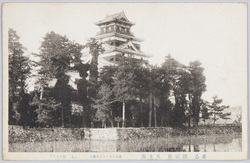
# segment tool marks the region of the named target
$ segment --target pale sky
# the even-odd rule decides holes
[[[46,33],[52,31],[62,35],[66,35],[70,40],[74,40],[80,44],[84,44],[87,38],[95,36],[99,29],[94,23],[105,18],[107,14],[113,14],[119,12],[124,11],[129,20],[136,23],[131,30],[136,36],[145,39],[141,46],[144,52],[154,55],[149,61],[153,64],[160,64],[164,61],[164,57],[170,54],[174,58],[187,66],[191,61],[199,60],[205,69],[204,73],[206,77],[207,92],[201,97],[211,102],[212,96],[216,95],[224,100],[225,105],[235,106],[240,105],[245,109],[247,106],[247,24],[247,6],[242,3],[218,3],[214,4],[204,3],[197,4],[185,3],[121,3],[114,4],[108,3],[98,3],[47,4],[25,4],[20,3],[18,4],[8,4],[3,7],[3,26],[3,34],[7,36],[8,28],[13,28],[20,37],[20,42],[31,52],[38,53],[40,45]]]

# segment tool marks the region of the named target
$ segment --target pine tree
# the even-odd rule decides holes
[[[209,103],[206,101],[202,101],[201,110],[201,118],[204,123],[205,126],[206,124],[206,120],[210,119],[210,117],[212,114],[212,113],[209,107]]]
[[[95,120],[100,121],[102,121],[102,127],[105,127],[106,129],[106,122],[108,119],[111,123],[113,128],[113,124],[114,118],[113,120],[111,104],[113,102],[112,99],[112,92],[110,86],[104,83],[104,84],[101,85],[98,92],[97,97],[95,102],[94,107],[96,110],[95,116]]]
[[[78,99],[77,99],[81,104],[83,107],[83,114],[82,112],[83,118],[83,126],[86,127],[90,127],[91,118],[91,113],[89,101],[88,94],[88,86],[89,84],[86,78],[87,78],[88,74],[87,71],[89,70],[89,66],[88,64],[84,64],[81,62],[76,65],[75,64],[75,69],[78,71],[81,78],[82,79],[80,79],[76,81],[77,87],[77,91]]]
[[[148,88],[149,88],[150,80],[149,75],[150,77],[150,72],[148,68],[149,65],[144,63],[145,62],[141,62],[137,63],[137,61],[134,65],[135,70],[134,73],[135,74],[134,85],[133,83],[136,92],[135,93],[137,98],[139,98],[139,107],[140,112],[139,116],[140,126],[143,127],[144,125],[144,117],[146,112],[145,111],[143,108],[143,101],[148,101],[149,92],[150,92]]]
[[[107,84],[108,85],[112,88],[113,88],[114,84],[114,76],[115,72],[119,71],[118,70],[118,66],[111,65],[109,66],[105,66],[101,69],[100,74],[100,82],[103,83]]]
[[[24,51],[25,49],[19,41],[19,37],[16,32],[12,29],[9,29],[8,34],[8,45],[9,73],[9,124],[20,124],[20,119],[24,119],[26,118],[21,116],[25,116],[26,111],[24,106],[23,105],[25,100],[26,83],[25,83],[27,78],[28,78],[30,71],[30,67],[28,58],[24,56]],[[20,114],[23,113],[25,114]]]
[[[223,105],[222,104],[223,100],[222,99],[218,99],[218,97],[216,96],[213,97],[213,102],[211,103],[209,107],[210,107],[213,115],[213,123],[215,126],[215,122],[220,118],[225,119],[229,119],[228,115],[229,117],[231,114],[230,112],[224,113],[225,109],[229,108],[229,106]]]
[[[89,48],[89,52],[92,56],[92,58],[90,63],[88,66],[89,74],[89,78],[87,86],[87,99],[84,101],[86,101],[84,105],[85,105],[85,113],[84,122],[88,127],[92,126],[92,121],[94,117],[95,113],[93,109],[92,108],[94,104],[94,102],[96,98],[98,87],[98,74],[99,76],[98,67],[98,58],[100,53],[103,52],[102,43],[101,43],[94,38],[91,38],[84,47]],[[82,81],[82,84],[86,82],[84,81],[86,80]]]
[[[194,121],[194,125],[197,126],[198,126],[199,120],[199,116],[201,108],[202,101],[201,98],[202,94],[206,91],[206,86],[205,81],[206,79],[203,73],[204,69],[204,68],[201,67],[201,63],[198,61],[190,62],[190,63],[188,68],[191,76],[192,85],[190,86],[192,89],[192,94],[191,92],[192,100],[192,109]]]
[[[168,114],[170,111],[171,115],[168,121],[169,125],[174,126],[181,126],[185,123],[187,119],[185,113],[188,108],[187,107],[187,102],[186,98],[189,91],[188,86],[189,80],[189,76],[187,72],[186,71],[186,67],[182,64],[177,61],[169,55],[168,55],[165,60],[166,61],[162,64],[162,68],[164,71],[164,77],[165,75],[164,81],[166,89],[166,99],[170,100],[169,99],[171,90],[173,92],[174,100],[174,105],[172,110],[171,105],[168,105],[171,107],[167,108],[167,110]]]
[[[96,39],[92,38],[91,39],[86,45],[87,48],[89,48],[89,52],[92,56],[92,57],[89,69],[90,73],[89,74],[89,89],[88,93],[90,98],[92,98],[92,100],[94,100],[97,93],[96,89],[98,76],[99,75],[98,68],[98,58],[100,53],[103,52],[102,43],[98,42]]]
[[[59,103],[61,104],[61,124],[63,128],[66,125],[70,125],[71,105],[71,96],[72,88],[68,84],[70,78],[67,74],[68,71],[72,69],[71,64],[77,59],[76,56],[79,56],[82,48],[83,47],[78,44],[70,41],[66,36],[62,36],[53,32],[51,32],[46,34],[40,48],[40,54],[38,55],[41,60],[37,63],[40,67],[39,73],[40,79],[38,83],[41,89],[40,100],[43,100],[44,90],[48,85],[52,79],[56,79],[56,84],[54,90],[53,98]]]
[[[125,127],[125,117],[126,113],[125,110],[126,106],[126,102],[134,98],[135,94],[135,90],[133,85],[135,76],[134,73],[134,68],[131,63],[132,58],[127,58],[123,57],[119,65],[118,64],[118,69],[114,75],[114,85],[113,90],[116,102],[117,101],[119,101],[123,103],[122,112],[122,119],[123,117],[122,127]]]
[[[57,125],[58,121],[60,117],[56,117],[55,112],[58,112],[61,104],[57,102],[54,98],[47,94],[49,91],[46,90],[45,92],[46,92],[45,96],[41,99],[39,98],[38,91],[35,92],[35,94],[30,103],[30,105],[34,108],[34,112],[35,112],[37,116],[36,119],[36,123],[40,124],[38,125],[41,126],[45,126],[50,125],[48,126],[53,126]]]

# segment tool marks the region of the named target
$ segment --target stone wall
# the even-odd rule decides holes
[[[137,138],[164,138],[176,136],[202,135],[210,135],[217,134],[221,135],[232,134],[237,134],[241,133],[241,126],[214,126],[216,127],[209,126],[204,127],[192,128],[181,128],[161,127],[153,128],[155,127],[150,128],[146,127],[142,128],[87,128],[89,129],[83,128],[32,128],[28,129],[18,128],[9,127],[9,143],[22,142],[32,142],[53,141],[62,141],[81,140],[85,139],[96,140],[127,140]]]
[[[200,135],[216,135],[216,134],[220,135],[233,134],[237,134],[241,133],[241,126],[202,126],[204,127],[190,128],[185,127],[183,128],[179,128],[163,127],[159,127],[153,128],[155,127],[149,128],[150,127],[140,128],[118,128],[117,131],[118,135],[118,139],[123,139],[144,138],[155,138],[153,137],[161,138],[165,138],[177,136],[181,136]]]
[[[94,129],[89,129],[90,133],[90,137],[86,139],[90,139],[89,138],[92,140],[116,140],[118,139],[117,134],[117,128],[92,128]]]
[[[173,128],[169,127],[162,127],[152,128],[144,127],[142,128],[118,128],[117,131],[118,135],[118,139],[125,139],[142,138],[146,138],[151,137],[149,138],[160,137],[168,137],[173,132]]]
[[[17,128],[9,127],[9,141],[10,143],[21,142],[33,142],[52,141],[64,141],[77,140],[81,140],[89,137],[89,129],[77,128],[72,129],[68,128],[28,128],[30,129]]]

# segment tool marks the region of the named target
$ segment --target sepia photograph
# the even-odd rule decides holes
[[[241,3],[15,3],[3,3],[2,10],[3,70],[3,160],[10,160],[243,160],[247,159],[248,145],[248,117],[247,42],[247,3]]]

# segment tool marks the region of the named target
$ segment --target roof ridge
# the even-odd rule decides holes
[[[109,15],[107,13],[106,18],[109,17],[115,18],[120,16],[122,13],[123,12],[118,12],[120,13],[116,13]]]
[[[129,20],[126,16],[124,11],[121,11],[121,12],[109,15],[105,15],[107,16],[102,20],[95,23],[97,25],[101,24],[102,23],[109,22],[113,20],[117,20],[121,18],[124,18],[126,23],[128,23],[132,25],[136,24],[134,23],[129,21]]]

